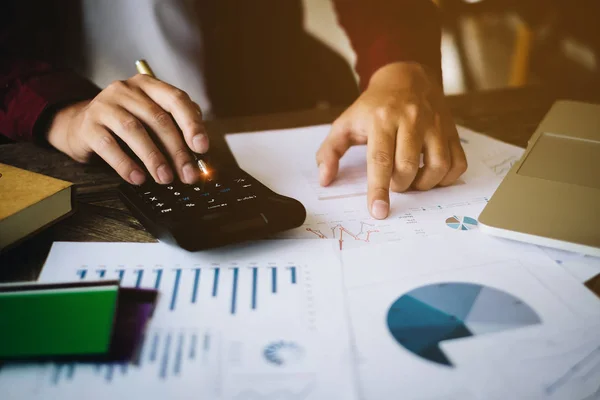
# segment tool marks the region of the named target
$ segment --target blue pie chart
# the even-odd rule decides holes
[[[433,284],[417,288],[401,296],[391,304],[387,314],[387,328],[397,343],[415,355],[431,362],[447,366],[453,366],[439,346],[441,341],[510,330],[541,323],[541,319],[531,307],[513,295],[497,289],[473,283],[452,282]]]
[[[476,228],[478,224],[477,220],[473,218],[466,216],[459,216],[455,215],[446,219],[446,225],[452,229],[459,230],[471,230]]]

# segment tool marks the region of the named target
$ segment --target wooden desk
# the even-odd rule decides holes
[[[8,144],[0,146],[0,162],[12,165],[70,181],[75,183],[78,210],[76,214],[50,228],[34,238],[0,255],[0,281],[36,279],[53,241],[118,241],[151,242],[156,241],[130,214],[118,198],[115,190],[120,178],[109,169],[101,165],[81,165],[52,150],[41,149],[30,144]],[[538,87],[502,90],[447,97],[457,123],[512,144],[525,147],[528,139],[552,104],[558,98],[571,98],[596,101],[600,99],[578,93],[574,95]],[[342,109],[328,109],[218,121],[208,121],[207,127],[212,136],[212,151],[219,151],[219,157],[233,157],[224,144],[223,134],[228,133],[280,128],[287,128],[332,122]],[[600,295],[600,276],[587,283]]]

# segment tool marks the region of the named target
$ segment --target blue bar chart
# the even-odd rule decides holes
[[[178,378],[183,374],[185,367],[194,364],[208,365],[210,358],[215,356],[213,345],[218,339],[218,334],[210,331],[199,332],[195,331],[187,332],[182,331],[178,332],[174,331],[166,332],[150,331],[144,338],[139,358],[134,363],[99,363],[95,364],[75,363],[55,363],[50,365],[49,377],[51,385],[56,386],[75,380],[79,374],[93,375],[96,379],[102,381],[106,384],[110,384],[119,379],[126,379],[129,375],[139,373],[146,369],[153,369],[156,378],[164,381]]]
[[[330,242],[282,240],[270,243],[267,253],[244,247],[195,253],[185,252],[160,244],[129,243],[125,244],[82,243],[75,252],[67,242],[55,244],[39,280],[47,282],[79,282],[118,281],[122,288],[137,288],[157,291],[155,306],[129,359],[116,362],[67,359],[55,359],[37,363],[3,363],[0,367],[0,399],[36,399],[44,398],[100,400],[114,398],[139,399],[156,398],[230,399],[253,398],[336,398],[350,398],[346,392],[339,394],[339,388],[351,387],[345,380],[351,376],[347,362],[339,362],[346,356],[349,343],[335,334],[346,328],[343,300],[341,266],[335,244]],[[284,346],[276,349],[269,360],[263,356],[265,349],[274,343],[296,343],[301,349]],[[317,380],[315,373],[319,370],[330,376]],[[320,334],[329,342],[324,344]]]
[[[226,266],[218,265],[183,267],[143,266],[121,266],[112,268],[105,266],[83,266],[75,272],[78,280],[118,279],[123,286],[131,286],[139,288],[152,288],[160,291],[162,297],[168,301],[164,305],[172,312],[183,306],[187,307],[206,303],[211,298],[226,302],[229,314],[235,315],[241,310],[259,310],[265,302],[276,301],[276,295],[292,290],[297,290],[302,267],[295,265],[269,265],[265,266],[255,265],[236,265]]]

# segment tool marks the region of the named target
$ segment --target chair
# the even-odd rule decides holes
[[[463,79],[465,83],[466,90],[469,91],[477,89],[469,63],[464,37],[461,27],[461,19],[466,16],[481,15],[485,13],[504,14],[508,16],[512,14],[519,16],[515,41],[510,63],[510,71],[508,85],[513,86],[521,86],[526,84],[529,79],[530,63],[536,28],[542,25],[554,15],[554,0],[481,0],[476,2],[472,0],[468,2],[464,0],[433,0],[439,5],[442,15],[444,26],[455,39],[458,54],[462,67]]]

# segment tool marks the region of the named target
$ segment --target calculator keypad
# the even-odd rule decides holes
[[[188,185],[178,182],[168,185],[160,185],[152,182],[136,188],[140,197],[159,215],[168,216],[172,218],[184,218],[189,215],[207,213],[229,209],[233,206],[250,205],[258,198],[252,181],[244,176],[231,178],[227,177],[206,180],[194,185]]]

